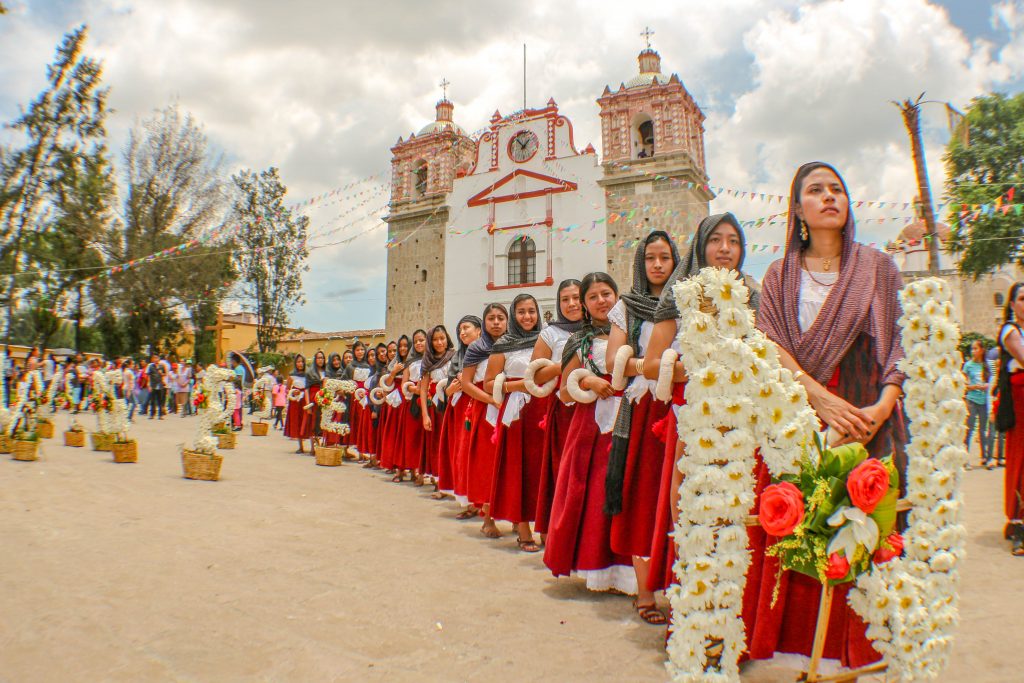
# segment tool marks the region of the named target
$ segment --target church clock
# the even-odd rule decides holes
[[[522,130],[515,134],[512,138],[509,144],[509,155],[516,163],[522,163],[531,159],[536,153],[539,146],[539,142],[537,136],[532,131],[526,130]]]

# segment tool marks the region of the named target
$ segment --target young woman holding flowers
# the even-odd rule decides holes
[[[328,358],[327,370],[325,374],[325,378],[334,379],[342,379],[344,368],[342,356],[337,353],[331,353]],[[344,435],[334,432],[328,432],[323,435],[324,445],[332,447],[351,443],[351,433]],[[340,413],[334,412],[331,418],[335,421],[348,421],[350,416]]]
[[[623,295],[608,316],[612,324],[605,363],[614,369],[621,348],[628,345],[632,358],[627,361],[622,374],[627,382],[616,420],[607,479],[605,511],[612,516],[611,545],[615,553],[632,557],[638,585],[636,608],[646,623],[657,625],[666,623],[665,615],[656,608],[654,595],[647,587],[647,582],[657,505],[664,460],[664,443],[652,427],[664,420],[669,413],[669,403],[654,400],[656,382],[643,376],[646,352],[656,319],[655,312],[664,287],[679,262],[678,252],[669,235],[662,231],[652,231],[634,253],[632,290]]]
[[[609,275],[599,272],[589,274],[582,279],[581,292],[585,310],[584,325],[570,337],[563,350],[560,400],[577,402],[568,431],[557,477],[544,553],[544,562],[554,576],[576,575],[585,579],[587,588],[594,591],[616,590],[625,594],[635,594],[637,587],[629,555],[618,555],[611,549],[611,519],[604,511],[606,479],[614,425],[620,399],[612,388],[606,361],[606,353],[611,324],[608,317],[618,298],[617,286]]]
[[[386,401],[382,406],[382,411],[378,421],[381,442],[378,447],[381,467],[390,473],[394,471],[399,457],[401,444],[399,440],[400,412],[403,402],[400,385],[400,381],[405,369],[411,345],[409,337],[403,334],[394,344],[395,353],[391,357],[391,344],[389,344],[389,358],[388,371],[379,382],[388,393]]]
[[[424,446],[420,464],[420,473],[433,477],[436,486],[438,473],[438,455],[443,413],[437,410],[434,398],[439,383],[447,377],[450,363],[455,354],[454,345],[444,325],[437,325],[430,330],[428,343],[421,365],[422,378],[419,383],[417,399],[420,405],[422,426],[424,434]]]
[[[1008,520],[1007,535],[1012,542],[1012,555],[1024,557],[1024,339],[1020,323],[1024,318],[1024,283],[1018,281],[1010,289],[1005,310],[1004,321],[999,336],[1000,357],[999,376],[999,406],[997,414],[997,426],[1007,432],[1005,444],[1005,512]],[[1013,427],[1005,430],[1011,420]]]
[[[373,452],[373,438],[372,415],[369,402],[365,395],[359,396],[353,395],[349,401],[349,412],[345,418],[349,425],[351,430],[348,443],[354,445],[362,457]],[[368,362],[366,345],[362,342],[357,340],[352,347],[353,359],[345,368],[340,379],[355,381],[358,389],[367,390],[368,382],[373,370]]]
[[[392,482],[402,482],[406,469],[418,487],[423,484],[423,473],[419,469],[421,463],[424,443],[420,409],[416,391],[422,375],[422,358],[427,346],[427,335],[423,329],[417,329],[412,335],[412,350],[406,360],[400,381],[395,386],[404,400],[398,411],[398,433],[396,439],[398,452],[395,456],[395,473]],[[410,393],[408,387],[411,383],[414,387]]]
[[[525,380],[527,390],[535,397],[542,398],[556,391],[561,372],[562,351],[569,337],[582,326],[583,311],[580,292],[580,281],[573,279],[568,279],[559,284],[557,292],[557,319],[544,327],[535,345]],[[534,515],[535,529],[543,537],[546,533],[559,465],[574,406],[552,398],[542,423],[544,443],[537,494],[536,510]]]
[[[905,472],[903,449],[906,440],[899,402],[904,375],[896,367],[903,354],[897,322],[900,315],[898,292],[902,284],[899,272],[890,256],[855,241],[855,224],[846,185],[832,166],[816,161],[800,167],[792,183],[785,257],[768,267],[756,325],[779,347],[780,361],[805,388],[811,405],[828,429],[831,445],[861,442],[875,459],[893,454],[899,472]],[[821,587],[820,581],[789,570],[779,575],[779,558],[765,556],[761,579],[761,590],[752,632],[747,634],[750,658],[769,659],[777,652],[811,654]],[[843,666],[862,667],[881,658],[866,636],[866,624],[849,607],[846,597],[850,584],[836,586],[823,657],[840,660]]]
[[[490,496],[490,513],[493,518],[509,521],[516,525],[518,534],[517,541],[521,551],[532,553],[540,550],[533,537],[530,525],[536,510],[536,496],[539,485],[544,443],[540,426],[547,411],[548,398],[535,398],[525,390],[524,378],[542,327],[538,303],[531,294],[518,294],[512,302],[512,316],[506,334],[497,340],[491,350],[483,389],[491,393],[496,404],[500,401],[495,440],[495,463]]]
[[[320,425],[321,419],[321,409],[315,400],[321,389],[324,377],[327,370],[327,361],[325,353],[321,350],[317,350],[312,363],[307,370],[306,376],[307,382],[306,395],[306,409],[309,414],[307,419],[310,423],[314,440],[319,440],[322,436]]]
[[[745,255],[745,236],[734,214],[726,213],[708,216],[700,223],[688,253],[665,284],[655,314],[656,321],[646,353],[650,359],[644,363],[644,375],[650,379],[657,379],[661,370],[658,360],[670,348],[677,353],[680,315],[672,289],[675,284],[690,278],[709,266],[742,272]],[[661,425],[665,438],[665,453],[651,553],[651,569],[647,584],[650,591],[663,590],[674,582],[675,545],[670,535],[678,515],[678,491],[683,477],[676,464],[683,455],[685,435],[680,439],[677,433],[677,422],[675,414],[682,403],[686,382],[686,374],[681,360],[673,363],[672,416]],[[759,302],[759,288],[752,277],[744,274],[743,279],[751,293],[747,304],[756,312]],[[764,535],[759,528],[752,526],[750,533]],[[758,589],[754,588],[751,598],[756,602]]]
[[[480,532],[490,538],[499,538],[501,534],[489,513],[491,486],[494,470],[495,445],[492,439],[497,421],[497,407],[491,393],[485,391],[484,386],[489,356],[495,341],[506,333],[508,325],[508,312],[501,304],[493,303],[485,307],[483,315],[484,332],[468,349],[464,359],[461,380],[463,391],[473,402],[467,413],[467,426],[470,430],[458,459],[466,464],[462,469],[466,476],[465,491],[471,507],[456,517],[460,519],[469,519],[481,512],[485,518]]]

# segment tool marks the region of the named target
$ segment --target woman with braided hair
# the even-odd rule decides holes
[[[645,354],[656,321],[655,314],[664,286],[680,261],[674,242],[666,232],[656,230],[648,234],[635,253],[632,290],[623,295],[609,314],[611,325],[606,361],[616,375],[622,375],[625,389],[616,420],[608,469],[605,510],[611,517],[611,548],[618,554],[632,557],[638,585],[637,610],[643,620],[652,625],[666,624],[666,616],[656,607],[654,594],[646,587],[664,458],[664,443],[652,427],[664,420],[671,410],[669,404],[654,398],[656,382],[644,376]]]
[[[608,315],[618,299],[617,285],[607,273],[595,272],[584,277],[581,284],[581,295],[585,313],[582,326],[567,341],[563,350],[560,401],[577,403],[567,434],[557,477],[544,553],[544,562],[554,576],[580,576],[590,591],[614,590],[627,594],[636,593],[636,581],[629,557],[615,554],[610,545],[611,518],[604,512],[606,475],[614,422],[620,400],[612,388],[605,360],[610,326]]]

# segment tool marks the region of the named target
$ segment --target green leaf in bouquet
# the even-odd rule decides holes
[[[890,485],[891,488],[878,504],[874,510],[869,516],[875,521],[879,528],[879,538],[884,539],[890,535],[895,527],[897,517],[896,506],[899,496],[899,489]]]
[[[868,452],[862,443],[850,443],[834,448],[827,449],[822,458],[821,472],[827,476],[845,479],[849,472],[862,462],[868,458]]]

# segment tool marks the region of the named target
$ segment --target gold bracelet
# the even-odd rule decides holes
[[[793,376],[794,381],[799,381],[799,377],[806,375],[806,373],[802,370],[798,370]]]
[[[643,357],[635,359],[635,372],[637,376],[643,376],[644,372],[643,373],[644,365],[644,358]]]

